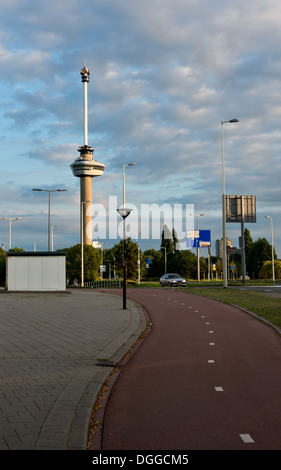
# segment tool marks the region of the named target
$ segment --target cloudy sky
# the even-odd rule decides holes
[[[78,156],[77,149],[83,142],[83,87],[79,73],[85,63],[92,70],[88,90],[89,124],[89,144],[95,149],[94,158],[106,165],[104,176],[93,179],[93,202],[108,208],[110,197],[115,197],[118,205],[122,203],[122,165],[133,161],[137,165],[126,169],[126,202],[131,203],[140,215],[142,204],[172,205],[194,205],[195,214],[205,213],[199,220],[199,228],[212,231],[212,252],[215,252],[215,239],[222,237],[221,206],[222,182],[222,155],[221,122],[236,118],[240,123],[224,124],[224,143],[226,195],[256,195],[257,223],[246,225],[255,241],[259,236],[271,240],[269,215],[273,217],[274,243],[279,259],[281,255],[280,185],[281,167],[281,2],[273,0],[90,0],[83,2],[76,0],[1,0],[0,58],[1,217],[23,217],[22,221],[12,222],[12,244],[31,251],[38,240],[38,250],[47,248],[47,193],[32,192],[32,188],[66,188],[67,192],[51,194],[51,226],[58,226],[54,231],[54,250],[79,243],[79,179],[72,175],[70,165]],[[8,222],[1,220],[0,225],[0,242],[8,249],[9,237]],[[237,247],[240,224],[227,224],[227,235]],[[139,240],[143,249],[149,246],[160,249],[159,240]],[[105,248],[117,242],[106,238]]]

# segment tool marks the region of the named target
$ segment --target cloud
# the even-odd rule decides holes
[[[69,165],[77,158],[77,148],[83,144],[83,86],[80,80],[80,70],[85,61],[92,71],[88,88],[89,142],[95,149],[95,158],[106,164],[104,176],[92,183],[95,200],[106,201],[109,194],[121,194],[122,164],[133,161],[137,164],[127,175],[126,190],[132,203],[140,204],[144,201],[188,201],[212,216],[204,218],[217,237],[221,236],[221,225],[218,221],[221,207],[221,121],[237,117],[240,123],[224,126],[225,169],[227,193],[232,194],[253,194],[257,196],[257,205],[261,218],[268,209],[277,216],[280,202],[279,178],[281,162],[280,157],[281,100],[280,3],[274,0],[225,1],[221,0],[142,0],[97,0],[82,4],[76,0],[44,0],[37,2],[30,0],[2,0],[1,5],[0,64],[0,84],[2,151],[2,165],[9,180],[14,182],[15,197],[22,198],[22,177],[32,186],[42,171],[40,182],[45,184],[63,181],[78,196],[79,180],[73,178]],[[251,231],[262,233],[264,225],[252,224]],[[281,240],[276,236],[276,243],[281,254]]]

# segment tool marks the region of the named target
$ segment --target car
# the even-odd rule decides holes
[[[173,273],[169,274],[167,274],[163,275],[160,279],[160,285],[163,286],[167,285],[168,286],[186,286],[186,280],[181,277],[180,275]]]

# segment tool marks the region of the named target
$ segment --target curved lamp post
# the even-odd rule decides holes
[[[132,210],[133,209],[123,208],[125,207],[117,209],[117,211],[121,216],[123,219],[123,309],[126,309],[126,258],[125,239],[125,220]]]

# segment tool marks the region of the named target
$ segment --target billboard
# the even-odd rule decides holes
[[[229,223],[233,222],[234,223],[241,223],[243,214],[243,223],[256,223],[256,196],[248,196],[242,195],[244,196],[232,195],[226,195],[226,222]]]

